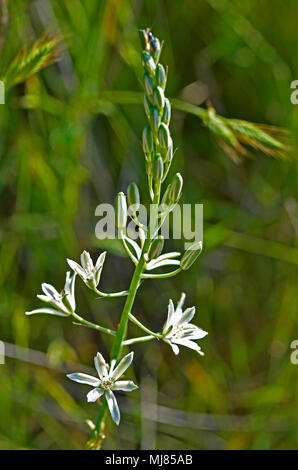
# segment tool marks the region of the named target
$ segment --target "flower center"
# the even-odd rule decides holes
[[[176,339],[180,339],[184,336],[183,327],[184,326],[174,326],[172,332],[171,336]]]
[[[100,384],[102,388],[106,390],[110,388],[113,384],[113,381],[109,379],[104,379],[106,380],[102,380],[101,384]]]

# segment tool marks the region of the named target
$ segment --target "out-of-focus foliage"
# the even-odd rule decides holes
[[[110,201],[134,179],[141,188],[146,184],[140,137],[145,120],[144,111],[133,94],[140,89],[140,73],[138,29],[149,25],[164,42],[163,61],[169,65],[168,94],[175,99],[201,106],[206,99],[237,130],[238,119],[288,128],[295,134],[298,123],[298,111],[290,101],[290,82],[298,77],[296,58],[298,6],[296,0],[188,0],[182,1],[84,0],[7,0],[8,22],[2,21],[0,76],[5,77],[23,47],[29,54],[39,38],[63,38],[59,61],[40,71],[40,67],[13,80],[14,87],[7,86],[6,103],[0,107],[0,339],[26,349],[7,348],[6,365],[0,365],[0,448],[81,449],[89,435],[84,419],[96,417],[98,404],[86,404],[84,389],[68,382],[64,374],[79,362],[88,368],[97,349],[107,356],[110,340],[61,318],[25,317],[24,312],[35,307],[42,280],[62,288],[67,267],[65,258],[77,259],[83,248],[95,254],[104,247],[110,250],[102,277],[102,289],[126,289],[133,269],[115,243],[102,243],[94,237],[96,205]],[[298,434],[297,366],[290,363],[290,343],[298,337],[297,273],[298,251],[297,159],[274,159],[257,149],[236,165],[194,114],[175,110],[171,128],[177,149],[172,171],[183,168],[184,186],[183,202],[204,203],[204,250],[195,267],[173,279],[142,284],[135,311],[154,329],[162,327],[169,297],[177,300],[181,291],[186,291],[188,304],[199,308],[199,325],[209,333],[202,346],[206,356],[198,358],[185,349],[176,358],[168,346],[157,343],[136,345],[135,378],[142,387],[131,397],[123,397],[121,431],[110,424],[104,448],[231,449],[278,449],[297,448]],[[78,282],[78,312],[111,328],[116,326],[124,300],[98,300]],[[174,249],[182,249],[182,242],[175,241]],[[110,91],[117,92],[118,99],[112,100]]]

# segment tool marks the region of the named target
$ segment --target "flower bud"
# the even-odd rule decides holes
[[[145,51],[143,51],[142,54],[143,65],[149,73],[150,74],[152,75],[154,72],[156,68],[156,65],[153,59],[149,53]]]
[[[165,207],[169,206],[171,203],[170,199],[169,198],[169,194],[171,190],[172,185],[170,183],[167,187],[165,192],[164,193],[161,201],[161,205]]]
[[[144,107],[146,115],[148,119],[149,121],[150,119],[152,107],[146,94],[144,94]]]
[[[166,125],[170,125],[169,124],[171,117],[171,106],[170,101],[166,98],[165,97],[164,110],[162,118],[162,120]]]
[[[171,139],[169,129],[167,125],[163,123],[161,123],[161,124],[158,131],[158,138],[160,146],[168,149],[170,145]]]
[[[126,197],[124,193],[123,192],[119,192],[116,197],[115,202],[115,211],[116,227],[120,229],[122,229],[126,227],[127,219],[127,206]]]
[[[202,251],[202,243],[200,240],[200,242],[193,244],[190,248],[186,250],[182,257],[180,264],[180,267],[184,270],[185,270],[189,269],[196,260]]]
[[[153,139],[152,132],[150,126],[146,126],[143,131],[143,137],[142,141],[143,145],[143,150],[146,155],[151,153],[153,150]]]
[[[153,54],[154,59],[156,63],[158,62],[160,55],[161,51],[161,47],[160,42],[158,38],[152,36],[150,40],[150,43]]]
[[[164,168],[163,167],[163,163],[162,159],[160,155],[156,155],[153,161],[152,169],[153,173],[153,179],[156,181],[162,180]]]
[[[139,207],[140,203],[140,197],[139,190],[137,184],[133,182],[133,183],[130,184],[127,189],[127,194],[128,206],[131,207],[132,205],[133,209],[133,212],[137,211]]]
[[[152,79],[148,72],[145,72],[143,80],[144,80],[144,84],[146,92],[149,97],[152,97],[153,93],[154,84]]]
[[[150,120],[151,126],[154,133],[156,134],[159,128],[161,121],[161,117],[158,109],[156,106],[152,106],[154,107],[151,107]]]
[[[167,76],[164,67],[163,68],[162,64],[158,64],[156,68],[156,73],[155,78],[156,76],[156,81],[157,85],[161,87],[164,90],[166,86]]]
[[[150,247],[148,254],[148,260],[151,260],[157,258],[161,253],[163,249],[164,243],[164,238],[163,236],[159,236],[153,240]]]
[[[174,177],[171,185],[171,189],[169,193],[169,198],[172,203],[177,203],[181,195],[183,184],[183,179],[180,173],[177,173]]]
[[[158,86],[158,87],[155,88],[153,94],[154,103],[160,111],[161,110],[162,110],[164,106],[165,97],[164,96],[164,92],[162,88]]]

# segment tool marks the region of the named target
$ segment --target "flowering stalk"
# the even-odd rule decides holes
[[[120,411],[113,391],[120,390],[129,392],[138,388],[132,381],[118,380],[133,360],[133,352],[122,357],[123,348],[139,342],[146,342],[156,339],[169,345],[175,354],[179,354],[179,346],[183,345],[203,354],[200,348],[194,341],[203,338],[207,333],[190,322],[195,313],[195,307],[182,310],[186,294],[183,294],[176,308],[170,299],[167,318],[161,331],[155,333],[142,323],[132,312],[137,292],[142,280],[150,278],[160,279],[174,276],[184,270],[189,269],[201,252],[203,245],[197,244],[187,250],[182,256],[180,252],[162,253],[164,246],[164,238],[157,233],[169,214],[174,209],[180,198],[182,192],[183,180],[181,175],[177,172],[162,194],[162,185],[167,177],[174,156],[173,143],[169,128],[171,113],[171,105],[165,94],[168,72],[159,62],[162,45],[149,29],[141,31],[145,46],[141,56],[144,68],[144,107],[148,122],[143,132],[143,146],[149,193],[152,203],[149,223],[145,227],[138,219],[137,212],[140,205],[140,193],[136,183],[131,183],[127,190],[127,196],[122,192],[117,195],[115,202],[115,222],[125,250],[135,266],[128,290],[114,293],[103,293],[98,288],[107,252],[101,253],[94,264],[88,252],[84,251],[81,256],[81,264],[69,259],[67,261],[74,274],[67,273],[64,290],[60,293],[50,284],[42,284],[43,294],[37,297],[50,305],[46,308],[38,309],[27,313],[46,313],[73,318],[79,324],[107,334],[114,337],[110,355],[110,362],[107,364],[99,352],[93,361],[99,378],[77,372],[67,375],[72,381],[95,387],[87,394],[87,401],[92,402],[102,399],[101,409],[95,424],[89,422],[91,429],[91,437],[86,446],[90,449],[100,449],[104,436],[105,422],[109,411],[114,422],[118,425],[120,421]],[[76,311],[75,292],[75,280],[77,274],[86,286],[98,295],[105,297],[127,296],[116,332],[82,318]],[[128,216],[134,221],[139,231],[139,243],[129,238],[126,233]],[[126,340],[129,321],[148,334]],[[171,267],[171,271],[154,273],[157,268]]]

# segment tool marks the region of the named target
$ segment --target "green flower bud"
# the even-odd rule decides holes
[[[146,126],[143,131],[142,141],[143,145],[143,150],[146,155],[151,153],[153,150],[153,139],[152,132],[150,126]]]
[[[162,110],[164,106],[165,97],[164,96],[164,92],[162,88],[158,86],[158,87],[155,88],[153,93],[153,97],[155,105],[157,106],[159,110]]]
[[[200,240],[200,242],[193,244],[190,248],[186,250],[182,257],[180,264],[180,267],[184,270],[185,270],[189,269],[196,260],[202,251],[202,243]]]
[[[156,68],[156,65],[153,59],[149,53],[145,51],[143,51],[142,54],[143,65],[149,73],[151,75],[153,74]]]
[[[152,109],[152,107],[148,98],[146,94],[144,94],[144,107],[146,115],[148,119],[149,120],[150,120]]]
[[[172,203],[171,202],[169,198],[169,194],[171,190],[172,185],[170,184],[169,184],[166,189],[166,190],[163,195],[161,202],[161,205],[168,206]]]
[[[158,109],[156,106],[152,106],[154,107],[151,107],[150,120],[151,126],[154,133],[156,134],[159,128],[161,121],[161,117]]]
[[[149,97],[152,97],[153,93],[154,84],[152,79],[150,75],[146,72],[145,71],[144,78],[144,84],[146,92]]]
[[[166,86],[167,76],[164,67],[163,68],[162,64],[158,64],[156,68],[156,73],[155,78],[156,76],[156,81],[157,85],[161,87],[164,91]]]
[[[167,125],[163,123],[161,123],[161,124],[158,131],[158,138],[160,146],[167,149],[169,148],[171,141],[171,139],[169,129]]]
[[[166,98],[165,97],[164,110],[162,118],[162,120],[166,125],[170,125],[169,124],[171,117],[171,106],[170,101]]]
[[[160,155],[156,155],[153,161],[152,167],[153,175],[153,179],[156,181],[158,181],[162,179],[164,170],[163,166],[163,162],[161,157]]]
[[[123,192],[119,192],[116,197],[115,202],[115,217],[116,227],[120,229],[122,229],[126,227],[127,219],[127,206],[126,197],[124,193]]]
[[[136,183],[132,182],[128,187],[127,190],[127,194],[128,206],[133,206],[133,212],[137,211],[139,207],[140,203],[140,196],[138,187]]]
[[[148,260],[156,259],[162,252],[164,244],[164,238],[163,236],[159,236],[153,240],[150,247],[148,254]]]
[[[154,59],[156,63],[158,62],[160,55],[161,51],[161,47],[159,39],[155,37],[153,37],[150,42],[151,44],[151,48]]]
[[[169,198],[172,203],[177,203],[181,195],[183,184],[183,179],[180,173],[177,173],[174,177],[171,185],[171,189],[169,194]]]

